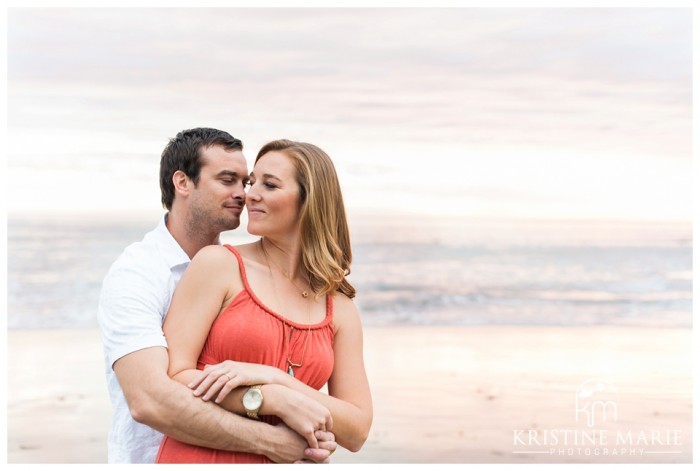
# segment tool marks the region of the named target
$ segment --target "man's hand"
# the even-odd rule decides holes
[[[335,440],[334,433],[320,430],[315,432],[315,435],[318,441],[319,448],[307,448],[305,451],[306,459],[297,461],[294,464],[307,463],[312,463],[329,464],[331,456],[338,446]]]

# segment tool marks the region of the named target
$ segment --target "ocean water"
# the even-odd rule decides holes
[[[350,280],[359,291],[356,299],[364,325],[414,324],[481,325],[631,325],[657,327],[692,327],[692,228],[690,223],[647,223],[612,221],[492,221],[363,216],[350,219],[354,260]],[[156,220],[121,218],[109,220],[88,217],[39,219],[11,217],[8,221],[8,328],[77,328],[97,326],[96,310],[102,279],[122,249],[156,226]],[[255,240],[242,229],[221,237],[228,244]]]

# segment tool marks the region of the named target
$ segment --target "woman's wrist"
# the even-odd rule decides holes
[[[290,379],[289,375],[284,372],[284,371],[277,368],[272,368],[274,369],[273,378],[273,383],[278,385],[287,386],[286,382],[289,377]]]
[[[282,370],[277,370],[278,373],[275,374],[275,382],[276,384],[284,386],[288,388],[293,389],[293,383],[295,380],[294,378]]]
[[[263,404],[260,410],[260,415],[272,415],[280,417],[281,412],[285,410],[284,405],[285,397],[282,389],[285,386],[273,383],[262,385],[261,389],[263,396]]]

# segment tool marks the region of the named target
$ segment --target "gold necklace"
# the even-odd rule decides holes
[[[289,277],[287,272],[284,270],[272,260],[272,264],[273,264],[282,272],[286,279],[292,283],[300,292],[302,297],[306,299],[309,295],[308,290],[301,289],[294,283],[293,278]],[[260,246],[263,253],[265,257],[269,270],[270,268],[270,261],[261,237],[260,242]],[[310,281],[309,284],[310,286]]]
[[[310,321],[310,299],[307,303],[307,331],[302,352],[300,363],[294,363],[291,359],[291,341],[294,330],[294,326],[290,326],[289,338],[287,340],[287,360],[288,368],[287,373],[294,378],[294,368],[299,368],[303,366],[306,348],[308,341],[311,326]],[[262,238],[261,240],[261,248],[266,260],[273,288],[274,295],[278,306],[280,306],[274,279],[270,265],[269,259],[262,243]],[[308,298],[308,292],[302,292],[302,295],[305,299]]]

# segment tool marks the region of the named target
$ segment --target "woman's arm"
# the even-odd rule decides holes
[[[314,389],[288,375],[283,375],[281,384],[300,392],[326,406],[330,411],[333,418],[333,430],[338,444],[354,452],[359,451],[367,438],[373,417],[372,400],[364,365],[362,327],[358,311],[354,303],[344,295],[338,294],[334,299],[335,338],[334,343],[334,369],[328,383],[328,395]]]
[[[212,325],[217,317],[244,287],[237,269],[238,262],[235,256],[222,246],[209,246],[200,250],[190,263],[175,291],[163,328],[168,344],[169,366],[167,375],[186,386],[194,382],[201,374],[196,365]],[[320,428],[332,429],[331,415],[327,408],[297,392],[284,390],[281,386],[266,387],[267,398],[259,412],[264,415],[278,415],[291,428],[304,437],[312,448],[319,447],[314,432]],[[272,383],[275,372],[284,373],[274,368],[263,365],[250,365],[247,384]],[[242,388],[229,396],[222,406],[231,412],[246,415],[240,399],[244,391]],[[224,376],[220,375],[220,383],[225,383]]]
[[[174,293],[168,313],[163,324],[163,330],[168,344],[169,360],[168,375],[182,383],[187,384],[182,377],[191,375],[193,369],[196,374],[197,362],[205,343],[211,327],[218,315],[233,298],[233,294],[242,290],[242,281],[230,275],[230,265],[237,266],[237,259],[226,248],[219,246],[208,246],[200,250],[191,261]]]
[[[241,398],[247,388],[239,385],[266,383],[263,389],[265,399],[260,413],[279,416],[288,425],[305,412],[310,413],[300,402],[306,397],[328,408],[332,417],[332,424],[337,443],[355,453],[362,447],[368,435],[373,416],[371,396],[364,366],[362,329],[359,314],[353,302],[345,296],[339,294],[334,299],[335,338],[334,343],[334,369],[328,384],[329,396],[275,368],[240,362],[226,362],[214,365],[205,372],[198,371],[193,373],[194,381],[188,385],[205,400],[213,398],[219,405],[232,412],[243,413]],[[308,436],[309,430],[302,431],[292,427],[304,436]],[[255,377],[266,380],[259,382]]]

